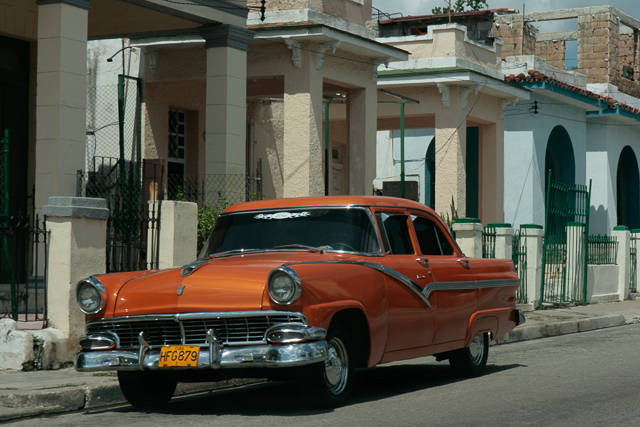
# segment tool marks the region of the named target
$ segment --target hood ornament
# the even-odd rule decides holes
[[[180,296],[182,295],[185,288],[185,286],[178,286],[177,291],[177,295]]]

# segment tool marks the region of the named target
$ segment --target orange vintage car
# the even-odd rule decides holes
[[[336,407],[345,404],[354,384],[354,369],[430,355],[449,361],[452,368],[464,376],[477,376],[485,371],[490,340],[502,336],[524,321],[524,316],[515,306],[515,295],[519,282],[511,260],[467,258],[460,250],[444,222],[428,207],[408,200],[385,197],[340,196],[256,201],[231,206],[222,213],[198,260],[180,268],[93,276],[77,283],[77,302],[87,318],[86,331],[75,365],[78,371],[116,371],[123,394],[135,406],[165,404],[173,395],[177,382],[206,381],[244,377],[296,380],[302,393],[317,407]]]

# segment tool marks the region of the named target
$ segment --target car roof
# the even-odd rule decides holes
[[[236,204],[228,207],[223,211],[226,213],[250,210],[256,210],[313,206],[378,206],[401,207],[413,208],[428,211],[433,213],[433,210],[425,205],[411,200],[400,198],[380,196],[326,196],[312,197],[290,198],[274,199],[254,201]]]

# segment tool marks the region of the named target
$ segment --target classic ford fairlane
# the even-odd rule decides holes
[[[335,407],[345,404],[354,384],[354,370],[389,362],[432,355],[439,360],[449,360],[451,367],[462,376],[478,376],[486,369],[490,339],[501,337],[525,320],[515,305],[515,295],[519,282],[511,260],[467,258],[460,250],[444,222],[428,207],[408,200],[385,197],[338,196],[258,201],[231,206],[221,214],[198,260],[179,268],[92,276],[77,283],[77,301],[87,318],[86,336],[81,339],[75,366],[78,371],[117,371],[120,386],[127,400],[135,406],[159,405],[171,400],[177,382],[209,381],[242,377],[293,380],[314,406]]]

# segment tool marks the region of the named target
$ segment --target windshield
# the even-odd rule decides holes
[[[293,209],[223,215],[217,221],[211,236],[200,255],[204,257],[219,253],[243,249],[250,250],[286,249],[305,250],[304,246],[318,249],[364,253],[380,253],[378,238],[367,210],[360,208],[311,208],[305,209]]]

